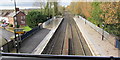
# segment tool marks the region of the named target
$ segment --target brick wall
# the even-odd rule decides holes
[[[21,12],[17,14],[17,19],[18,25],[26,25],[26,21],[25,23],[26,20],[25,19],[26,15],[22,12]]]
[[[8,17],[9,21],[9,24],[13,24],[14,27],[14,21],[13,17]]]
[[[26,15],[22,12],[19,12],[17,15],[17,19],[18,25],[22,25],[25,26],[26,24],[26,18],[25,20]],[[9,21],[9,24],[13,24],[14,27],[14,17],[8,17]]]

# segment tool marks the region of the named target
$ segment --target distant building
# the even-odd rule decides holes
[[[26,19],[26,14],[24,12],[20,11],[19,12],[19,8],[17,8],[17,12],[16,14],[13,10],[11,11],[7,10],[9,11],[0,11],[0,21],[5,22],[3,23],[13,24],[11,25],[15,26],[14,23],[14,22],[17,16],[17,21],[19,26],[20,25],[25,26],[26,25],[26,21],[25,17]]]
[[[22,11],[17,11],[17,13],[13,12],[8,15],[8,19],[9,19],[9,24],[13,24],[13,26],[16,26],[14,24],[15,19],[17,19],[17,23],[18,23],[18,25],[22,25],[22,26],[25,26],[26,25],[26,22],[25,21],[27,20],[25,18],[26,17],[26,14],[23,12]],[[17,18],[16,18],[17,17]]]
[[[0,21],[5,23],[9,23],[9,22],[7,15],[11,12],[6,12],[0,11]]]
[[[0,21],[7,23],[9,23],[8,17],[1,17],[0,15]]]

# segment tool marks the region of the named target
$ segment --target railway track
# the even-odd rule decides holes
[[[66,24],[66,20],[63,20],[61,25],[59,26],[57,31],[55,33],[51,39],[42,53],[43,54],[50,54],[61,55],[63,50],[64,40],[65,36]]]
[[[66,13],[63,21],[55,33],[52,38],[49,42],[46,47],[42,53],[43,54],[47,54],[62,55],[82,55],[87,56],[85,55],[90,56],[92,55],[89,48],[88,47],[82,35],[77,26],[75,22],[70,14]]]
[[[69,22],[70,29],[68,30],[71,30],[71,35],[72,39],[69,40],[69,45],[70,43],[69,48],[70,50],[69,55],[86,55],[84,47],[82,42],[81,41],[80,32],[77,31],[79,31],[77,26],[74,20],[72,19],[70,19]],[[71,23],[72,23],[72,24],[71,25]]]

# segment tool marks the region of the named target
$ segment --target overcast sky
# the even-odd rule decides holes
[[[19,9],[32,8],[39,8],[35,6],[32,5],[36,2],[42,2],[40,1],[44,2],[43,1],[45,2],[45,0],[16,0],[17,7],[21,8]],[[14,0],[1,0],[0,3],[0,9],[14,9]],[[59,4],[63,6],[66,6],[70,4],[71,0],[65,0],[67,1],[63,0],[58,0],[61,2]],[[55,0],[48,0],[51,1],[57,1]]]
[[[33,6],[34,2],[42,2],[40,1],[45,2],[47,1],[45,0],[16,0],[17,7],[21,8],[19,9],[32,8],[41,8],[39,7]],[[0,0],[0,10],[3,9],[14,9],[14,0]],[[94,1],[92,0],[48,0],[49,1],[51,2],[55,1],[53,2],[59,1],[60,3],[59,4],[63,6],[65,6],[69,5],[71,1],[78,2],[79,1],[83,2],[87,2]],[[94,0],[95,1],[105,1],[107,2],[110,1],[108,2],[113,1],[120,1],[120,0]]]

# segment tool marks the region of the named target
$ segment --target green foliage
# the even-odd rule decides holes
[[[27,21],[26,22],[29,27],[33,28],[39,24],[37,23],[42,23],[47,20],[47,17],[52,18],[52,16],[58,15],[59,14],[58,11],[58,3],[56,2],[47,2],[47,3],[44,9],[36,10],[35,10],[28,12],[28,16],[27,14],[26,19]],[[52,8],[52,3],[54,6],[54,8]]]
[[[33,30],[28,26],[23,27],[24,30],[22,31],[28,31]]]
[[[92,7],[91,13],[91,17],[88,17],[87,19],[94,24],[95,24],[100,27],[102,28],[102,25],[103,21],[101,17],[100,16],[102,13],[102,9],[100,9],[100,6],[101,2],[93,2],[92,5],[93,9]]]
[[[56,16],[58,13],[58,2],[54,2],[54,12]]]
[[[86,18],[86,16],[85,15],[81,13],[80,16],[83,16],[81,17]]]
[[[53,9],[51,7],[51,2],[47,2],[47,4],[45,8],[45,15],[50,18],[50,16],[54,15],[53,14]],[[50,6],[49,7],[49,5],[50,5]]]
[[[104,20],[106,24],[110,24],[119,23],[118,21],[120,20],[119,18],[120,8],[120,2],[104,2],[101,4],[101,8],[103,11],[102,15],[101,13],[101,18],[104,19]]]
[[[105,30],[112,34],[116,35],[120,37],[120,23],[116,23],[118,24],[107,24],[107,27],[106,25]]]
[[[1,23],[3,24],[5,22],[1,21],[0,22]]]
[[[17,28],[21,27],[19,26],[21,25],[16,25]]]
[[[100,6],[101,2],[93,2],[92,4],[93,10],[91,12],[91,18],[89,17],[90,18],[86,18],[93,23],[94,24],[95,24],[101,28],[103,28],[102,25],[105,19],[104,20],[99,16],[103,14],[104,14],[103,10],[105,9],[100,9]],[[120,36],[120,23],[116,23],[118,24],[105,24],[105,25],[104,29],[111,34],[113,34],[119,36]],[[108,12],[109,9],[106,7],[105,6],[106,10],[107,8],[108,10],[107,9],[105,13],[109,13]],[[108,17],[113,17],[111,15]],[[112,7],[111,7],[111,8],[115,9]],[[119,13],[118,12],[118,14],[119,14]]]
[[[13,27],[13,24],[9,24],[9,27]]]
[[[42,23],[46,21],[47,19],[46,20],[47,16],[43,14],[39,11],[35,10],[28,12],[28,15],[26,17],[27,22],[26,20],[28,26],[32,28],[36,27],[37,25],[38,27],[38,23]]]
[[[103,22],[102,18],[100,16],[102,12],[101,8],[100,10],[100,4],[102,3],[98,2],[93,2],[92,5],[93,9],[91,13],[92,18],[90,19],[94,20],[92,22],[97,25]]]
[[[55,16],[59,14],[58,9],[58,2],[47,2],[45,9],[45,14],[49,17]],[[52,7],[53,6],[55,7]]]

